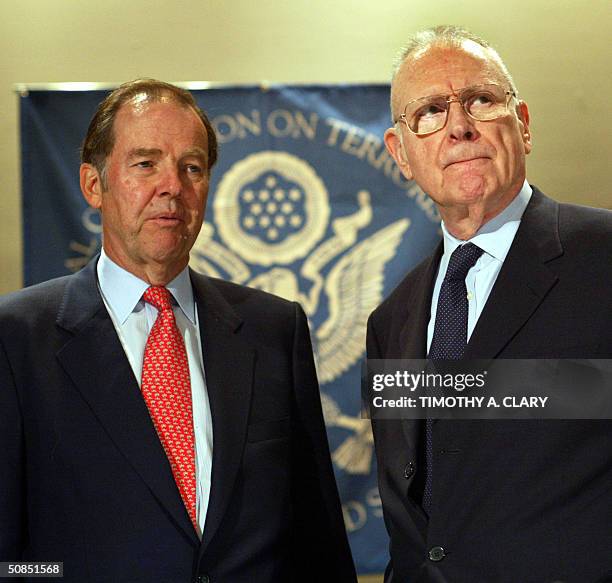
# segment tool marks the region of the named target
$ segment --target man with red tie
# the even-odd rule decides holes
[[[80,272],[9,295],[0,301],[0,561],[62,561],[65,582],[206,582],[355,581],[355,577],[330,460],[306,320],[300,306],[264,293],[200,275],[188,269],[189,254],[203,222],[211,169],[218,155],[215,135],[209,121],[188,92],[157,80],[139,80],[122,85],[102,102],[92,120],[83,145],[80,184],[85,199],[102,215],[103,245],[102,254]]]

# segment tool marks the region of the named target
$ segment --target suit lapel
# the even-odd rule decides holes
[[[430,317],[431,305],[433,289],[438,268],[443,251],[443,243],[440,242],[434,253],[430,256],[426,265],[422,279],[413,289],[411,295],[405,300],[408,312],[404,320],[400,335],[400,353],[402,359],[426,359],[427,347],[427,330]]]
[[[213,456],[210,499],[203,533],[201,553],[205,550],[217,531],[226,511],[241,464],[246,439],[255,361],[255,351],[252,346],[243,340],[240,334],[242,321],[213,284],[206,278],[192,272],[191,277],[196,297],[207,390],[210,402],[213,422]]]
[[[443,245],[441,242],[428,260],[421,282],[413,288],[413,292],[406,301],[408,311],[403,324],[400,335],[400,353],[402,359],[425,359],[427,352],[427,330],[430,317],[432,294],[438,268],[443,251]],[[402,426],[404,435],[408,443],[414,448],[413,454],[415,457],[418,449],[421,421],[413,419],[403,419]]]
[[[147,485],[153,494],[191,541],[196,544],[197,538],[173,478],[169,463],[155,430],[132,370],[98,290],[94,259],[86,268],[74,275],[67,286],[57,322],[59,326],[71,332],[73,336],[57,354],[57,358],[116,446]]]
[[[557,277],[545,263],[563,254],[558,232],[558,219],[559,207],[557,203],[546,197],[534,187],[532,198],[524,214],[515,238],[487,302],[470,339],[465,354],[466,359],[497,357],[531,316],[557,281]]]

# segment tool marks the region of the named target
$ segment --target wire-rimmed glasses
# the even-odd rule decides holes
[[[433,133],[443,128],[447,120],[450,104],[456,102],[460,104],[467,115],[478,121],[487,121],[499,118],[509,113],[508,106],[512,98],[516,96],[515,92],[495,84],[484,84],[480,85],[469,86],[451,94],[432,95],[411,100],[407,103],[402,114],[394,122],[403,121],[412,134],[421,136]]]

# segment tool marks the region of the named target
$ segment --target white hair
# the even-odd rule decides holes
[[[416,53],[421,53],[432,47],[461,48],[465,41],[471,41],[484,48],[491,59],[495,62],[514,93],[518,95],[517,89],[511,74],[497,51],[488,42],[464,28],[453,25],[442,25],[423,30],[414,34],[400,51],[394,62],[391,85],[391,108],[393,112],[394,81],[403,64]]]

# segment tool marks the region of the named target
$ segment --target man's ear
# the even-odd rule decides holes
[[[522,125],[522,129],[521,127],[525,154],[529,154],[532,149],[531,133],[529,128],[530,118],[528,107],[526,102],[522,101],[519,101],[516,109],[518,118]]]
[[[96,209],[100,209],[102,204],[102,181],[99,172],[94,166],[88,163],[82,163],[80,167],[80,187],[83,195],[89,205]]]
[[[384,136],[384,141],[386,148],[397,164],[404,177],[408,180],[412,180],[413,176],[407,159],[405,150],[399,132],[402,130],[393,127],[386,130]]]

